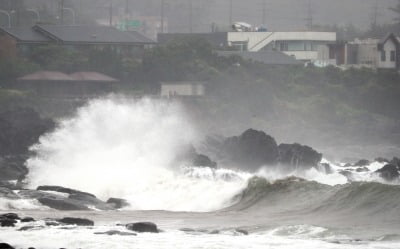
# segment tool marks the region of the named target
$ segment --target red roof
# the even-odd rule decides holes
[[[102,82],[117,82],[118,80],[103,74],[95,72],[78,72],[68,75],[61,72],[53,71],[40,71],[21,77],[16,80],[21,81],[73,81],[77,82],[81,81]]]
[[[61,72],[53,71],[39,71],[34,73],[18,78],[18,80],[25,81],[72,81],[76,80],[72,77],[68,75]]]
[[[110,82],[114,82],[119,81],[115,79],[106,75],[96,72],[78,72],[68,75],[78,81],[97,81]]]

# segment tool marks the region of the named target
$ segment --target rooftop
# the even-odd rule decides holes
[[[127,32],[121,31],[113,27],[107,26],[71,26],[49,25],[37,25],[32,28],[36,31],[42,33],[50,38],[60,42],[71,43],[128,43],[137,43],[142,44],[155,43],[151,40],[138,32]]]
[[[43,42],[50,41],[50,39],[43,35],[35,31],[30,27],[18,27],[8,28],[0,27],[0,31],[4,32],[15,38],[17,40],[21,42]]]

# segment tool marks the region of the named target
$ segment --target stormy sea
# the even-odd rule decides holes
[[[0,188],[0,221],[4,226],[0,227],[0,243],[6,243],[15,248],[146,248],[322,248],[380,248],[400,248],[400,210],[399,161],[395,157],[392,161],[381,158],[350,163],[329,161],[314,148],[298,144],[277,144],[274,138],[263,132],[250,129],[241,134],[227,138],[211,134],[205,135],[197,131],[195,122],[186,114],[181,104],[172,101],[148,99],[131,100],[118,98],[105,98],[92,101],[78,110],[74,116],[59,121],[55,129],[41,137],[38,143],[31,148],[31,156],[25,163],[29,171],[26,178],[8,191],[5,187]]]

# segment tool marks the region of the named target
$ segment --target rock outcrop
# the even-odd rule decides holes
[[[318,167],[319,163],[320,163],[322,158],[322,154],[316,151],[310,147],[302,145],[296,143],[294,144],[280,144],[278,148],[279,152],[279,162],[284,166],[289,167],[289,169],[308,169],[314,167]]]
[[[158,233],[159,231],[156,224],[155,224],[151,222],[139,222],[135,223],[132,223],[126,224],[126,228],[129,230],[136,232],[142,233],[143,232],[154,233]]]
[[[277,144],[274,138],[261,131],[250,129],[239,136],[230,137],[226,139],[222,145],[221,152],[221,156],[231,164],[235,165],[242,168],[244,167],[250,171],[254,171],[258,170],[261,166],[268,165],[273,165],[277,163],[279,158],[279,153]]]

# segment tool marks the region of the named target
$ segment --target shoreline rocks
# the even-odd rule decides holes
[[[154,233],[159,233],[159,231],[156,224],[151,222],[137,222],[135,223],[130,223],[125,225],[125,227],[129,230],[136,232],[143,233],[143,232]]]

